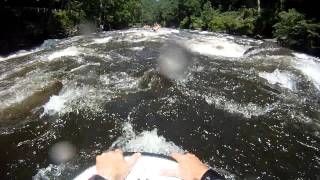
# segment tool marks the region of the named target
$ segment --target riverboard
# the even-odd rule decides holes
[[[177,162],[175,161],[171,158],[167,156],[157,154],[147,153],[142,153],[142,155],[138,160],[134,166],[130,173],[127,177],[126,180],[138,180],[136,179],[144,180],[148,179],[149,180],[179,180],[179,178],[171,177],[160,176],[160,172],[163,170],[172,170],[177,168],[178,166]],[[93,177],[97,174],[96,168],[97,167],[93,166],[87,169],[75,178],[74,180],[87,180]],[[133,153],[125,153],[125,159],[128,159],[132,154]]]

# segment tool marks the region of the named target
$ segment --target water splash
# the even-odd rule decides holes
[[[228,112],[233,113],[241,114],[246,118],[250,118],[253,116],[260,116],[265,114],[269,112],[274,109],[277,105],[276,103],[267,105],[265,107],[261,107],[253,103],[244,104],[240,104],[235,102],[231,100],[227,100],[225,97],[213,95],[209,96],[207,95],[203,95],[203,96],[208,104],[212,104],[215,105],[215,109],[216,108],[228,111]]]
[[[120,137],[112,144],[111,149],[116,148],[120,148],[125,151],[130,152],[146,152],[160,154],[169,155],[173,152],[183,152],[183,150],[172,142],[171,141],[167,141],[164,136],[159,136],[157,132],[157,128],[151,131],[144,131],[138,134],[135,133],[132,126],[129,122],[128,122],[123,125],[123,135]]]
[[[185,44],[187,48],[194,52],[200,53],[200,54],[208,56],[216,56],[231,57],[235,58],[240,57],[242,57],[244,53],[251,46],[246,46],[238,44],[224,38],[219,38],[212,36],[211,37],[198,35],[197,37],[195,36],[190,40],[184,40],[186,41],[182,43]]]
[[[271,73],[263,72],[259,73],[259,76],[265,79],[271,84],[278,84],[283,87],[288,89],[293,90],[295,89],[295,85],[294,76],[288,72],[282,72],[278,70],[280,69],[276,69],[275,71]]]
[[[104,44],[110,42],[110,40],[113,38],[111,37],[107,37],[103,38],[98,38],[92,40],[95,41],[91,44]]]
[[[296,63],[295,67],[298,69],[310,79],[314,85],[319,91],[320,89],[320,62],[314,61],[316,60],[308,59],[301,59],[298,61],[296,61]]]
[[[81,50],[79,48],[72,46],[74,47],[69,47],[65,49],[55,52],[51,54],[46,58],[50,61],[51,61],[58,58],[68,56],[77,56],[79,55]]]

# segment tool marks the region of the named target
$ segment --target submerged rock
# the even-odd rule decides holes
[[[30,96],[23,100],[23,101],[15,103],[1,111],[0,112],[0,121],[3,122],[14,120],[19,120],[26,117],[27,115],[31,113],[31,110],[44,104],[49,100],[50,96],[55,95],[57,95],[60,91],[62,89],[63,85],[60,81],[56,81],[51,84],[35,92]]]
[[[40,62],[35,62],[37,63],[33,63],[30,65],[22,68],[17,71],[10,74],[3,79],[3,80],[7,80],[7,81],[18,78],[23,77],[27,74],[36,69],[40,66],[44,65],[44,63]]]
[[[152,71],[149,71],[145,72],[139,81],[139,88],[144,89],[150,88],[156,90],[167,88],[171,87],[173,84],[172,80],[171,80],[165,76],[156,71],[150,70]]]
[[[292,51],[289,49],[279,46],[277,43],[269,41],[265,41],[258,46],[252,47],[245,51],[244,55],[249,57],[258,56],[268,56],[266,55],[275,56],[293,56]]]

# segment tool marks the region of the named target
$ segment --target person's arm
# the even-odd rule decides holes
[[[141,155],[140,153],[135,153],[127,162],[124,158],[123,153],[120,149],[118,149],[114,151],[110,151],[97,156],[96,159],[96,168],[98,175],[105,178],[105,179],[112,180],[124,180],[127,176],[131,170],[138,159]]]
[[[213,170],[208,167],[199,160],[194,154],[188,153],[186,154],[174,153],[171,155],[178,163],[178,169],[174,170],[168,170],[163,172],[162,175],[166,176],[170,176],[177,177],[184,180],[224,180],[225,178]]]

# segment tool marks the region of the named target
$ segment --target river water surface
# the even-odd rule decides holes
[[[95,162],[95,156],[105,150],[119,147],[126,151],[140,151],[167,154],[174,152],[192,152],[229,179],[298,179],[315,179],[320,177],[320,59],[278,47],[274,44],[258,40],[215,33],[169,29],[163,29],[157,32],[139,29],[131,29],[123,31],[112,31],[73,37],[60,40],[48,40],[41,46],[30,51],[21,51],[6,57],[0,57],[0,175],[1,179],[70,179]],[[49,155],[53,145],[60,142],[68,144],[75,153],[73,158],[61,164],[55,164]]]

